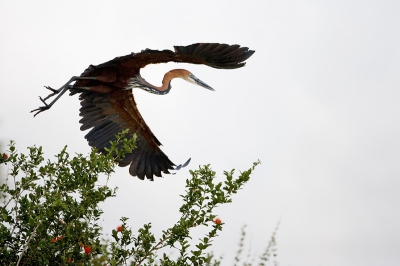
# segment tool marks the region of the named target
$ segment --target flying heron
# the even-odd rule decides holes
[[[136,132],[137,138],[137,148],[123,158],[119,165],[124,166],[130,165],[129,172],[132,176],[136,176],[141,179],[147,178],[153,181],[153,175],[161,177],[161,173],[170,174],[169,170],[176,170],[187,165],[190,159],[184,164],[177,167],[169,159],[159,148],[161,144],[147,125],[139,112],[132,93],[132,88],[139,88],[151,93],[162,95],[169,93],[171,89],[171,79],[180,78],[210,90],[214,89],[185,69],[174,69],[165,74],[160,88],[147,82],[140,74],[140,69],[150,64],[173,62],[181,62],[195,64],[201,64],[220,69],[235,69],[245,66],[245,61],[255,52],[244,46],[214,43],[198,43],[187,46],[174,46],[174,51],[168,50],[161,51],[146,49],[138,53],[132,53],[128,55],[119,57],[99,65],[91,65],[79,76],[74,76],[63,86],[57,90],[45,87],[53,92],[44,99],[40,98],[44,105],[32,111],[36,115],[50,108],[66,91],[70,91],[70,95],[80,94],[79,98],[81,102],[80,116],[84,117],[80,121],[82,131],[92,128],[85,137],[91,147],[95,147],[100,151],[110,147],[110,141],[114,141],[117,134],[128,129],[127,137],[132,137]],[[57,95],[53,101],[47,104],[45,100]]]

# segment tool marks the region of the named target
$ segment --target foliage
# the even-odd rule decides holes
[[[44,163],[42,147],[30,147],[28,155],[17,153],[14,141],[9,146],[9,155],[5,154],[0,158],[0,163],[11,164],[8,175],[13,183],[10,187],[7,182],[0,186],[0,192],[3,197],[3,203],[0,207],[0,265],[59,265],[71,262],[86,264],[91,261],[91,256],[100,253],[100,240],[101,231],[97,222],[103,212],[97,205],[108,198],[115,196],[116,190],[105,186],[96,186],[96,182],[100,173],[110,175],[113,171],[115,165],[122,156],[133,149],[135,144],[135,138],[126,141],[120,134],[119,141],[113,143],[107,154],[100,154],[93,150],[87,158],[80,154],[71,158],[66,151],[66,146],[56,157],[56,161]]]
[[[224,224],[214,213],[215,206],[232,202],[231,197],[248,181],[253,170],[260,162],[256,162],[249,170],[242,172],[234,179],[234,170],[225,173],[225,182],[215,182],[216,173],[207,165],[190,172],[191,176],[186,182],[185,194],[181,196],[184,203],[180,208],[181,217],[175,224],[162,232],[162,236],[157,240],[151,230],[151,223],[146,224],[134,234],[128,223],[128,218],[122,217],[120,227],[112,231],[112,240],[103,240],[101,229],[97,223],[103,211],[97,205],[110,197],[116,197],[116,189],[96,184],[100,175],[110,175],[120,159],[135,147],[135,139],[126,139],[120,134],[117,139],[105,153],[98,153],[95,149],[86,157],[81,154],[71,157],[64,148],[56,157],[55,161],[44,161],[42,147],[30,147],[28,155],[20,154],[16,151],[14,142],[10,142],[8,154],[0,157],[0,164],[9,164],[8,181],[0,186],[0,193],[2,200],[0,207],[0,265],[124,265],[219,265],[219,261],[215,259],[212,253],[207,253],[207,249],[211,246],[213,240],[222,229]],[[190,246],[190,228],[204,226],[210,229],[199,241],[197,245]],[[177,250],[178,255],[172,258],[165,253],[159,255],[166,246]]]

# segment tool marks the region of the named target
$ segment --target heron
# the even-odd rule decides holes
[[[160,148],[161,143],[155,136],[140,114],[131,89],[138,88],[157,95],[165,95],[171,91],[171,81],[175,78],[180,78],[209,90],[215,90],[186,69],[173,69],[165,74],[161,86],[152,85],[141,76],[140,70],[149,64],[154,64],[172,62],[183,63],[200,64],[219,69],[236,69],[244,66],[246,60],[256,52],[240,45],[232,45],[216,43],[196,43],[188,46],[174,46],[174,50],[152,50],[147,48],[138,53],[133,53],[119,57],[98,65],[91,65],[79,76],[74,76],[64,85],[56,90],[48,86],[44,86],[52,92],[45,98],[38,97],[44,105],[31,111],[35,116],[44,111],[50,109],[53,105],[65,92],[69,91],[70,95],[79,94],[81,131],[90,130],[85,137],[89,145],[103,152],[110,147],[110,142],[115,140],[117,134],[127,130],[126,137],[132,137],[136,133],[136,148],[119,162],[119,166],[129,166],[129,172],[132,176],[136,176],[142,180],[146,178],[153,181],[155,176],[162,177],[162,173],[170,175],[170,170],[177,170],[188,165],[190,158],[186,163],[176,166],[163,152]],[[45,101],[56,96],[49,104]]]

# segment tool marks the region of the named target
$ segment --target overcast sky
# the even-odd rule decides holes
[[[160,85],[164,73],[173,68],[186,68],[217,91],[212,92],[180,80],[173,80],[170,94],[161,96],[134,90],[138,107],[147,123],[163,145],[162,149],[176,165],[191,157],[190,169],[196,169],[198,165],[211,164],[222,182],[222,171],[231,169],[246,170],[259,158],[262,162],[244,189],[234,196],[232,204],[218,208],[218,215],[227,224],[212,248],[217,255],[225,254],[225,265],[231,265],[242,225],[247,224],[248,239],[246,247],[251,247],[251,256],[262,253],[277,222],[281,221],[277,236],[279,265],[400,265],[400,140],[400,1],[281,1],[34,1],[2,1],[0,6],[0,141],[3,148],[13,138],[20,152],[26,152],[26,146],[41,145],[49,159],[67,144],[71,153],[87,153],[90,149],[79,127],[79,97],[63,96],[51,110],[34,117],[28,112],[42,104],[37,97],[49,94],[42,86],[60,87],[74,75],[80,75],[88,65],[102,63],[116,57],[147,48],[158,49],[172,49],[174,45],[187,45],[198,42],[216,42],[242,45],[256,51],[244,68],[233,70],[219,70],[204,66],[168,64],[147,66],[141,73],[152,84]],[[118,225],[120,216],[130,217],[130,226],[137,228],[150,221],[157,233],[176,222],[188,171],[183,169],[176,175],[148,182],[129,176],[127,168],[121,168],[113,175],[109,184],[120,187],[118,196],[105,203],[103,226],[109,232]]]

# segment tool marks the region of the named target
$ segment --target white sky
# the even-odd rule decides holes
[[[173,80],[171,94],[158,96],[139,91],[134,92],[140,110],[146,121],[163,145],[163,150],[174,163],[181,163],[192,156],[191,169],[209,162],[222,178],[222,171],[234,168],[246,171],[257,158],[262,161],[247,186],[233,198],[233,203],[219,209],[219,216],[227,224],[212,248],[217,255],[225,254],[225,266],[232,263],[242,225],[247,223],[248,241],[253,255],[262,253],[277,222],[282,220],[277,236],[279,265],[397,265],[400,261],[400,168],[399,164],[400,154],[400,89],[400,1],[390,1],[147,1],[2,1],[0,6],[0,139],[3,149],[10,139],[16,140],[20,152],[35,144],[43,147],[48,157],[59,152],[67,143],[70,152],[90,152],[79,126],[79,102],[77,97],[63,96],[52,109],[34,118],[29,111],[41,105],[38,96],[47,96],[44,84],[58,88],[75,75],[80,75],[89,64],[99,64],[115,57],[146,49],[172,49],[172,45],[187,45],[197,42],[218,42],[246,46],[256,51],[245,68],[234,70],[219,70],[202,66],[169,64],[146,67],[142,75],[151,83],[160,84],[163,74],[173,68],[186,68],[217,91],[211,92],[180,80]],[[118,226],[120,216],[129,216],[133,229],[151,221],[156,232],[176,222],[185,180],[189,175],[187,171],[152,182],[144,182],[130,176],[126,168],[119,169],[110,183],[121,187],[117,197],[104,204],[104,228],[108,231]]]

